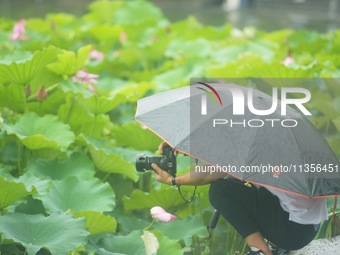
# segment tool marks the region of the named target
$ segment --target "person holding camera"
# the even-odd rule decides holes
[[[259,186],[244,182],[232,177],[218,176],[207,173],[202,173],[199,176],[190,172],[179,176],[172,175],[158,166],[158,165],[152,162],[151,166],[154,170],[154,174],[157,181],[165,184],[177,186],[184,185],[191,185],[196,186],[210,184],[209,199],[212,205],[237,231],[245,240],[248,246],[249,251],[246,255],[280,255],[289,254],[290,251],[299,249],[305,246],[313,240],[319,228],[321,222],[328,219],[327,207],[325,198],[318,199],[307,198],[284,192],[280,190],[268,187]],[[158,148],[159,152],[163,155],[163,150],[167,145],[164,141]]]

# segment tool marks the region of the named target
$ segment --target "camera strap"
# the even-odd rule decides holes
[[[180,186],[177,186],[177,188],[179,192],[180,195],[184,201],[188,203],[192,203],[194,199],[196,193],[197,187],[197,186],[194,187],[194,191],[193,194],[189,200],[186,199],[183,195],[181,191]],[[197,167],[198,163],[198,159],[195,159],[195,164]]]
[[[180,186],[177,186],[177,188],[179,192],[180,195],[185,202],[189,203],[193,202],[196,192],[197,186],[195,186],[193,194],[189,200],[186,199],[183,195],[181,191],[181,190]]]

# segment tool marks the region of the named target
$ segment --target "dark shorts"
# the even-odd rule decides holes
[[[210,201],[213,206],[240,234],[244,238],[253,233],[260,232],[265,238],[281,248],[289,250],[296,250],[305,246],[313,240],[317,232],[313,225],[300,224],[289,220],[289,214],[280,207],[279,199],[263,187],[258,188],[254,186],[248,187],[242,182],[233,178],[220,179],[211,184],[209,194]]]

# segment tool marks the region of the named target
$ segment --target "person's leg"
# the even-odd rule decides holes
[[[267,255],[272,255],[272,253],[264,239],[264,238],[260,232],[257,232],[250,234],[244,238],[248,246],[251,247],[255,247],[259,249],[265,253]]]
[[[302,225],[289,220],[289,214],[282,209],[278,198],[265,188],[249,188],[239,181],[232,178],[230,179],[222,179],[215,182],[210,186],[209,198],[211,203],[232,226],[245,238],[251,234],[258,232],[262,234],[264,238],[279,247],[288,250],[296,250],[303,247],[313,240],[317,232],[312,225]],[[262,245],[259,240],[258,246]]]
[[[289,220],[289,213],[284,211],[280,205],[279,199],[271,193],[265,188],[262,187],[258,189],[257,196],[259,197],[256,199],[260,206],[256,207],[256,215],[259,215],[256,218],[256,222],[259,227],[259,231],[261,232],[264,237],[272,243],[281,248],[288,250],[296,250],[301,248],[305,246],[312,241],[315,236],[317,232],[313,225],[309,225],[299,224],[295,222]]]
[[[222,179],[215,182],[211,185],[209,195],[211,203],[221,214],[241,235],[248,242],[251,240],[250,246],[265,249],[262,242],[263,238],[255,235],[255,237],[250,235],[258,232],[262,234],[264,238],[283,249],[290,250],[296,250],[303,247],[313,240],[316,233],[313,225],[304,225],[293,222],[289,220],[289,214],[282,209],[278,198],[271,193],[265,188],[250,188],[246,186],[241,182],[232,178],[233,179]]]
[[[255,213],[256,201],[257,198],[256,193],[257,188],[245,186],[243,183],[233,178],[228,179],[220,179],[210,185],[209,198],[211,203],[216,210],[220,212],[223,217],[230,223],[245,240],[250,247],[255,247],[263,251],[267,255],[272,255],[262,235],[259,230],[260,230],[259,226],[257,225],[254,217],[256,217]]]

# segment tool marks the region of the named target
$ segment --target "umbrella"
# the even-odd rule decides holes
[[[256,89],[251,89],[233,84],[216,84],[198,83],[193,85],[172,90],[147,97],[139,100],[135,119],[147,127],[164,140],[173,148],[203,162],[209,166],[193,169],[198,171],[218,172],[225,175],[229,174],[241,180],[278,189],[307,197],[320,197],[336,195],[340,194],[340,169],[338,159],[322,136],[304,115],[309,113],[300,100],[295,102],[298,109],[294,109],[285,102],[276,99],[277,91],[270,96]],[[305,101],[309,100],[307,95]]]

